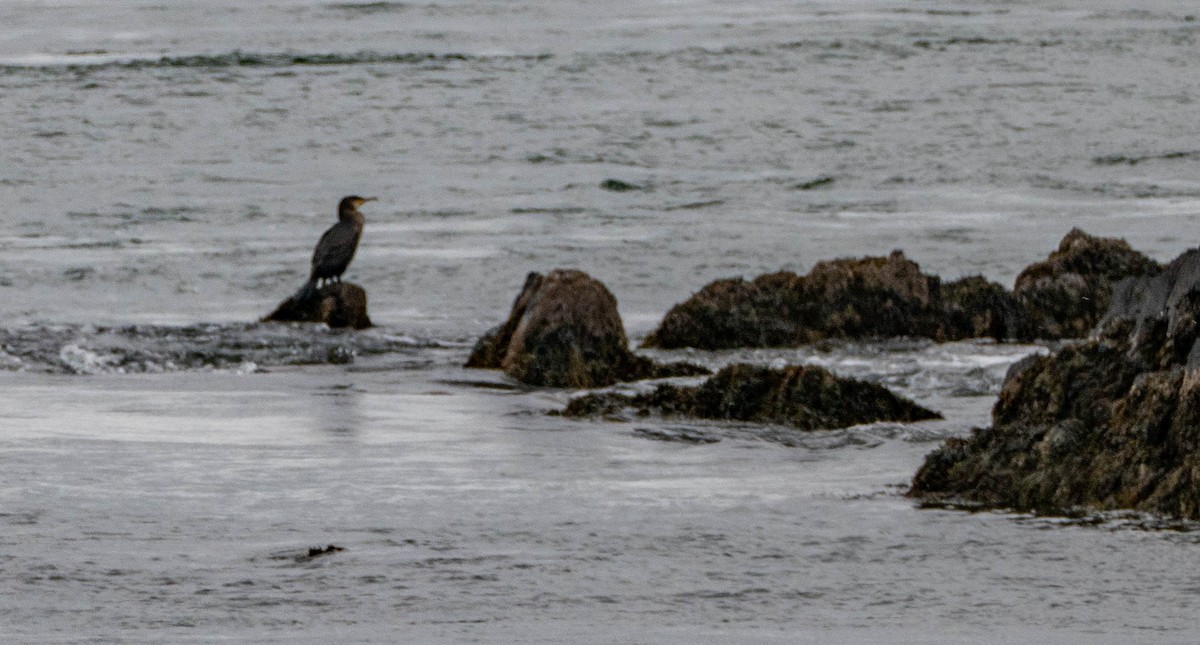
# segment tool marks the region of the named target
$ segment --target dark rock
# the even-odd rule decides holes
[[[1021,320],[1021,310],[1011,294],[1000,285],[977,275],[942,284],[939,292],[941,323],[933,325],[937,340],[956,340],[964,338],[989,338],[1004,340],[1012,337]]]
[[[1161,267],[1120,240],[1093,237],[1073,229],[1046,261],[1029,266],[1018,278],[1013,293],[979,276],[947,282],[923,272],[899,250],[889,256],[819,262],[805,277],[787,272],[767,274],[753,280],[731,279],[717,280],[671,310],[644,344],[651,347],[716,349],[802,345],[826,339],[850,339],[916,336],[945,341],[984,337],[1022,340],[1084,337],[1108,307],[1114,282],[1129,276],[1155,275]]]
[[[1015,282],[1013,294],[1022,310],[1023,323],[1018,336],[1025,340],[1040,339],[1082,338],[1094,328],[1111,303],[1113,283],[1126,277],[1158,274],[1160,265],[1129,246],[1124,240],[1091,236],[1078,229],[1073,229],[1062,239],[1058,248],[1046,260],[1029,266],[1019,274]]]
[[[889,256],[819,262],[805,277],[785,272],[764,275],[752,281],[730,279],[713,282],[685,302],[673,307],[644,345],[668,348],[691,347],[706,349],[800,345],[828,339],[922,336],[944,341],[987,335],[1003,339],[1015,322],[1016,304],[1001,286],[976,277],[943,284],[939,278],[921,273],[919,265],[897,250]]]
[[[1113,286],[1111,307],[1089,339],[1069,345],[1050,355],[1026,359],[1011,369],[993,412],[993,427],[975,430],[969,438],[951,440],[929,456],[914,478],[910,494],[925,500],[963,500],[985,506],[1059,514],[1126,509],[1194,520],[1200,519],[1200,369],[1197,321],[1200,315],[1200,249],[1182,255],[1158,274],[1127,279]]]
[[[315,298],[299,299],[295,296],[290,297],[282,303],[270,314],[263,319],[264,322],[305,322],[324,323],[333,328],[346,327],[357,329],[364,329],[372,326],[367,311],[367,296],[365,290],[356,284],[342,282],[327,285],[318,290]]]
[[[736,363],[723,369],[697,387],[661,385],[647,394],[592,393],[573,399],[561,414],[574,417],[611,416],[629,411],[638,416],[653,414],[696,418],[784,424],[803,430],[832,429],[879,421],[911,421],[940,418],[938,414],[896,395],[880,385],[834,375],[821,367],[808,365],[776,369]]]
[[[617,308],[617,301],[604,285],[580,271],[559,269],[546,274],[531,273],[517,298],[507,321],[489,332],[478,341],[465,366],[481,368],[498,368],[522,383],[539,386],[584,388],[605,386],[624,381],[709,373],[704,368],[684,363],[661,365],[631,352]]]

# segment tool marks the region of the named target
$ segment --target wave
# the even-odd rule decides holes
[[[419,339],[379,329],[356,332],[334,330],[320,325],[251,323],[247,324],[199,324],[183,326],[148,325],[102,326],[37,324],[0,330],[0,370],[84,375],[216,370],[249,373],[271,366],[353,363],[357,357],[450,346],[439,341]]]
[[[415,64],[484,61],[541,61],[551,59],[552,54],[485,54],[421,52],[389,52],[362,51],[351,53],[246,52],[240,51],[212,54],[168,55],[127,53],[97,51],[62,55],[46,54],[34,54],[0,59],[0,70],[15,71],[35,69],[52,70],[56,69],[67,70],[121,68],[130,69],[186,68],[211,69],[245,67],[277,68],[299,66],[341,66],[365,64]]]
[[[406,2],[383,1],[370,1],[366,2],[340,2],[327,4],[325,8],[333,10],[350,13],[370,14],[398,12],[408,10],[411,6]]]

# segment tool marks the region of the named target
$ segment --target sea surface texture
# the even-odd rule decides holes
[[[0,0],[0,641],[13,642],[805,643],[1192,642],[1200,606],[1200,531],[1142,531],[1154,518],[1111,516],[1074,521],[917,508],[902,494],[923,457],[944,439],[986,424],[1007,366],[1041,346],[905,340],[738,352],[657,352],[656,358],[704,363],[820,364],[839,374],[876,381],[945,414],[941,421],[803,434],[762,426],[657,419],[576,421],[552,416],[575,392],[520,388],[497,373],[461,369],[473,340],[505,317],[528,272],[578,267],[609,286],[635,343],[672,307],[713,279],[810,268],[818,260],[903,250],[925,270],[949,278],[978,274],[1008,285],[1025,265],[1044,258],[1071,227],[1125,239],[1157,260],[1170,259],[1200,239],[1200,5],[1186,1],[672,0],[588,1]],[[366,288],[376,328],[360,333],[254,323],[304,283],[313,245],[348,194],[371,195],[362,245],[345,278]]]

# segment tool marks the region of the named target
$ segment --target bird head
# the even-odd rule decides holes
[[[355,195],[347,196],[340,201],[338,210],[340,215],[342,213],[347,213],[356,209],[363,204],[371,201],[375,201],[378,198],[372,197],[362,197]]]

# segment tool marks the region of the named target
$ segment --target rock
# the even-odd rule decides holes
[[[920,272],[920,266],[896,250],[889,256],[819,262],[805,277],[787,272],[767,274],[750,281],[735,279],[717,280],[671,310],[645,343],[649,347],[718,349],[801,345],[832,338],[851,339],[916,336],[945,341],[984,337],[1023,340],[1084,337],[1108,307],[1114,282],[1126,277],[1157,274],[1161,267],[1120,240],[1094,237],[1076,229],[1067,234],[1049,258],[1022,271],[1012,292],[977,275],[950,282]]]
[[[1020,327],[1021,311],[1013,296],[1002,286],[977,275],[942,284],[938,293],[941,322],[932,326],[935,339],[944,341],[971,338],[988,338],[1003,340],[1013,337],[1015,329]]]
[[[365,290],[356,284],[342,282],[327,285],[318,290],[316,297],[302,301],[293,296],[284,301],[270,314],[263,319],[264,322],[305,322],[324,323],[333,328],[348,327],[355,329],[364,329],[372,326],[367,311],[367,296]]]
[[[639,416],[652,414],[708,419],[732,420],[784,424],[803,430],[832,429],[879,421],[911,421],[940,418],[938,414],[894,394],[883,386],[854,379],[838,377],[818,366],[806,365],[776,369],[744,364],[736,364],[724,368],[697,387],[661,385],[647,394],[593,393],[573,399],[561,414],[574,417],[611,416],[630,411]]]
[[[476,345],[465,366],[501,369],[520,382],[538,386],[583,388],[607,386],[619,382],[648,378],[709,373],[705,368],[687,364],[658,365],[649,359],[632,354],[617,308],[617,301],[604,285],[581,271],[559,269],[544,275],[536,273],[529,274],[506,322],[489,332]]]
[[[1124,509],[1156,513],[1189,520],[1200,519],[1200,349],[1197,345],[1200,328],[1200,249],[1183,255],[1157,274],[1125,279],[1112,286],[1111,305],[1089,339],[1069,345],[1050,355],[1028,358],[1011,368],[993,412],[993,427],[975,430],[967,439],[953,439],[931,454],[914,477],[910,495],[932,502],[964,501],[977,505],[1057,514]]]
[[[1091,236],[1076,228],[1071,230],[1061,241],[1059,247],[1046,260],[1029,266],[1019,274],[1015,282],[1013,294],[1022,310],[1023,323],[1017,336],[1025,340],[1077,338],[1085,337],[1108,308],[1111,299],[1113,283],[1126,277],[1157,274],[1161,269],[1160,265],[1129,246],[1124,240]]]
[[[687,301],[672,308],[658,328],[646,339],[645,346],[669,348],[690,347],[713,349],[802,345],[830,338],[882,338],[902,336],[921,336],[943,341],[986,335],[1004,339],[1015,320],[1016,308],[1011,296],[999,285],[974,277],[943,284],[939,277],[923,274],[918,264],[906,258],[900,250],[888,256],[818,262],[806,277],[786,272],[767,274],[749,282],[741,279],[721,280],[711,283]]]

